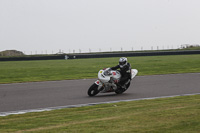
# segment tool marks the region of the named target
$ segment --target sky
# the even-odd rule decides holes
[[[26,54],[45,53],[55,53],[60,51],[67,53],[78,52],[122,51],[156,49],[177,48],[184,44],[200,44],[200,0],[0,0],[0,51],[7,50],[17,50],[25,52]]]

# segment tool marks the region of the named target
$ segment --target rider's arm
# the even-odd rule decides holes
[[[112,70],[115,70],[120,68],[120,66],[118,65],[114,67],[109,68]]]

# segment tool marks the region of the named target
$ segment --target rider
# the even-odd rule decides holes
[[[126,87],[125,83],[130,79],[131,79],[131,66],[128,62],[127,58],[125,57],[121,57],[119,60],[119,64],[117,66],[109,68],[112,70],[115,70],[120,68],[121,78],[119,82],[116,80],[115,79],[115,83],[120,85],[122,88],[126,89]]]

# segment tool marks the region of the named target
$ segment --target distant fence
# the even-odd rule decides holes
[[[196,54],[200,54],[200,50],[196,50],[194,51],[169,51],[151,52],[132,52],[114,53],[100,53],[82,54],[65,54],[53,56],[34,56],[12,57],[0,57],[0,61],[15,61],[32,60],[50,60],[67,59],[75,59],[92,58],[99,58],[116,57],[128,57],[145,56],[151,56],[168,55],[181,55]]]

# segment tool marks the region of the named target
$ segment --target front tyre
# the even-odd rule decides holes
[[[90,96],[94,96],[98,94],[99,93],[98,89],[98,85],[96,85],[95,83],[92,85],[91,86],[88,90],[88,95]]]

